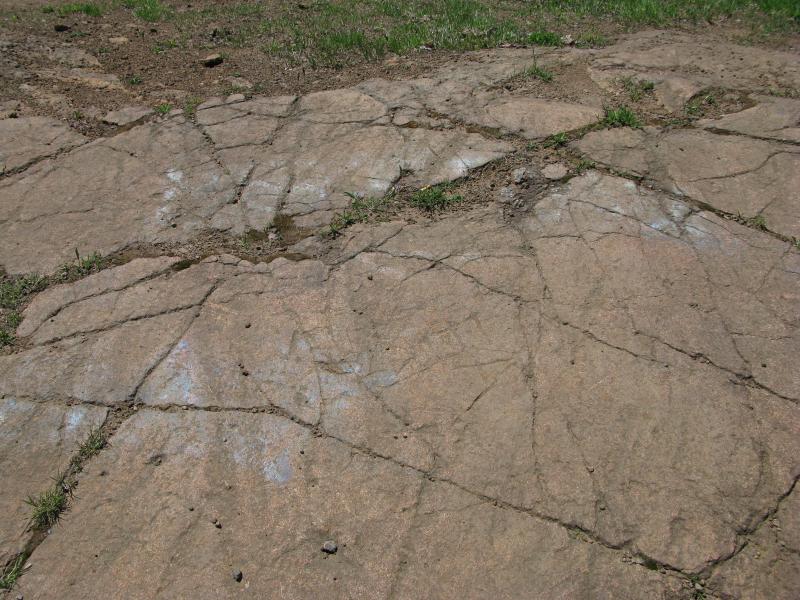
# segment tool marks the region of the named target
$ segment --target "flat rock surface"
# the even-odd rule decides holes
[[[800,596],[800,370],[800,251],[800,190],[796,100],[766,95],[766,86],[798,79],[796,55],[734,45],[714,46],[683,33],[646,32],[601,50],[543,50],[538,65],[580,73],[589,92],[558,97],[518,79],[532,59],[527,48],[471,53],[444,67],[406,81],[369,80],[352,87],[296,96],[211,98],[190,115],[160,117],[39,159],[0,179],[0,261],[9,272],[53,271],[79,251],[119,252],[112,266],[71,282],[52,284],[20,305],[15,344],[0,354],[0,464],[12,485],[0,485],[0,548],[7,560],[28,546],[27,567],[12,593],[26,598],[571,598],[791,600]],[[603,89],[626,73],[654,80],[651,102],[671,114],[711,84],[748,96],[741,106],[663,127],[657,119],[642,128],[601,126]],[[110,443],[84,464],[67,511],[49,533],[25,533],[26,495],[46,488],[94,425],[102,424]],[[412,192],[442,183],[450,206],[426,213],[407,202]],[[362,214],[360,206],[394,190],[395,212]],[[337,214],[344,223],[335,235],[323,230]],[[274,253],[253,257],[252,246],[271,244]],[[86,57],[67,53],[52,60],[76,64]]]
[[[0,564],[4,564],[24,548],[29,536],[26,531],[29,517],[29,508],[23,501],[26,497],[37,494],[52,484],[52,478],[65,470],[74,454],[92,429],[101,426],[108,410],[102,407],[86,405],[65,406],[41,404],[8,396],[0,400],[0,466],[3,476],[3,488],[0,494]]]
[[[84,137],[67,126],[55,120],[44,117],[0,118],[0,139],[2,143],[0,147],[0,175],[29,165],[37,160],[57,153],[62,150],[79,145],[85,141]]]

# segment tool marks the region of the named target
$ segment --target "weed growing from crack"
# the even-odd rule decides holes
[[[81,463],[99,453],[107,444],[107,440],[104,434],[100,428],[92,428],[83,443],[81,443],[79,447],[77,461]]]
[[[767,225],[766,220],[764,216],[759,214],[752,217],[746,218],[739,216],[740,219],[747,224],[752,227],[763,231],[767,229]]]
[[[549,71],[535,64],[526,69],[523,73],[524,76],[531,78],[536,78],[542,81],[547,82],[551,82],[553,79],[553,74]]]
[[[575,171],[579,174],[584,172],[595,167],[596,165],[594,161],[586,159],[581,159],[576,166]]]
[[[161,115],[165,115],[169,113],[172,109],[172,105],[168,103],[164,103],[156,106],[154,110],[159,114]]]
[[[70,281],[90,274],[100,270],[106,265],[106,259],[96,252],[82,258],[76,248],[76,261],[72,263],[66,263],[59,268],[56,273],[55,278],[61,281]]]
[[[188,98],[185,103],[184,109],[185,115],[191,116],[195,114],[198,106],[202,103],[202,99],[198,97],[192,97]]]
[[[22,573],[26,557],[22,554],[19,554],[0,574],[0,589],[11,590]]]
[[[8,281],[0,282],[0,308],[15,309],[19,306],[26,296],[34,292],[39,291],[45,287],[47,283],[46,278],[35,274],[30,274]]]
[[[686,104],[685,109],[686,114],[693,117],[699,117],[703,115],[707,107],[713,107],[718,106],[719,102],[714,92],[708,92],[694,97]]]
[[[631,101],[636,102],[640,101],[645,95],[653,91],[654,87],[653,81],[639,80],[629,76],[620,79],[620,83],[625,91],[628,95]]]
[[[625,105],[614,109],[609,107],[605,108],[605,116],[602,123],[608,127],[628,127],[637,128],[641,127],[641,122],[635,113]]]
[[[441,210],[450,205],[459,202],[463,199],[462,196],[454,194],[447,194],[446,191],[450,186],[443,184],[442,185],[428,186],[414,192],[411,196],[409,200],[412,205],[427,212],[433,212]]]
[[[543,147],[548,148],[557,148],[565,146],[569,140],[568,136],[565,132],[561,132],[552,135],[547,138],[542,144]]]
[[[36,530],[45,531],[55,525],[58,521],[62,512],[66,508],[68,496],[69,488],[65,482],[64,476],[59,476],[56,480],[55,485],[49,489],[37,495],[29,496],[25,499],[25,503],[32,507],[31,515],[29,521],[29,527]]]
[[[329,226],[329,234],[333,236],[337,235],[345,228],[356,223],[365,222],[371,217],[379,214],[385,212],[388,204],[392,198],[394,194],[389,194],[382,197],[364,197],[358,194],[348,192],[344,193],[351,199],[351,204],[345,209],[335,215]]]

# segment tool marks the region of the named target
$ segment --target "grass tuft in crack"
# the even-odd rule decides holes
[[[345,209],[335,215],[329,226],[329,234],[335,236],[348,226],[358,223],[365,222],[372,217],[385,213],[388,206],[393,197],[391,193],[381,197],[365,197],[358,194],[348,192],[344,194],[351,199],[350,205]]]
[[[547,82],[551,82],[553,79],[553,74],[549,71],[535,64],[526,69],[523,73],[524,76],[531,78],[536,78],[542,81]]]
[[[622,106],[617,108],[613,108],[607,107],[605,110],[605,116],[603,120],[603,124],[608,127],[629,127],[638,128],[642,125],[636,114],[626,106]]]
[[[542,142],[542,146],[546,148],[557,148],[565,146],[569,140],[568,136],[565,131],[551,135]]]
[[[89,433],[86,439],[79,447],[77,460],[81,463],[99,453],[107,444],[107,440],[104,434],[100,428],[92,428]]]
[[[45,531],[55,525],[58,521],[67,504],[69,488],[65,480],[65,476],[59,476],[56,480],[55,485],[49,489],[37,495],[30,496],[24,501],[32,508],[29,523],[30,529],[41,531]]]
[[[26,557],[22,554],[19,554],[11,563],[10,562],[0,574],[0,590],[9,590],[13,588],[16,582],[22,573]]]
[[[639,80],[633,77],[624,77],[619,80],[622,87],[628,95],[631,101],[636,102],[640,101],[645,95],[651,93],[655,87],[653,81]]]
[[[440,185],[430,186],[422,188],[413,193],[409,200],[412,205],[427,212],[434,212],[443,209],[452,204],[460,202],[463,198],[459,195],[445,193],[450,186],[445,184]]]

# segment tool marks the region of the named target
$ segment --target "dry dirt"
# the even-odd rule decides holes
[[[800,61],[796,51],[738,45],[710,35],[650,30],[621,36],[607,49],[537,49],[536,64],[554,75],[551,84],[524,74],[534,60],[530,49],[508,48],[398,64],[319,89],[312,85],[207,98],[195,108],[158,114],[120,82],[121,66],[72,44],[49,48],[50,72],[37,74],[31,95],[15,97],[0,121],[0,261],[10,279],[33,272],[52,276],[64,263],[97,251],[111,266],[78,280],[51,286],[25,300],[15,340],[0,357],[0,565],[23,556],[25,569],[8,598],[468,598],[793,599],[800,596],[800,376],[800,99]],[[44,491],[70,463],[76,473],[67,509],[49,531],[28,530],[26,496]],[[415,207],[415,191],[439,185],[456,201],[439,212]],[[109,444],[75,468],[78,444],[99,426]],[[604,122],[606,109],[624,104],[640,115],[641,128]],[[62,112],[91,109],[96,116],[71,123]],[[355,199],[376,204],[348,221]],[[63,95],[43,79],[82,91]],[[637,99],[625,85],[649,81]],[[41,67],[19,62],[20,79]]]

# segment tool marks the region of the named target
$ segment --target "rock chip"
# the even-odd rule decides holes
[[[221,54],[211,54],[202,59],[202,64],[206,67],[214,67],[219,65],[223,63],[224,59]]]

